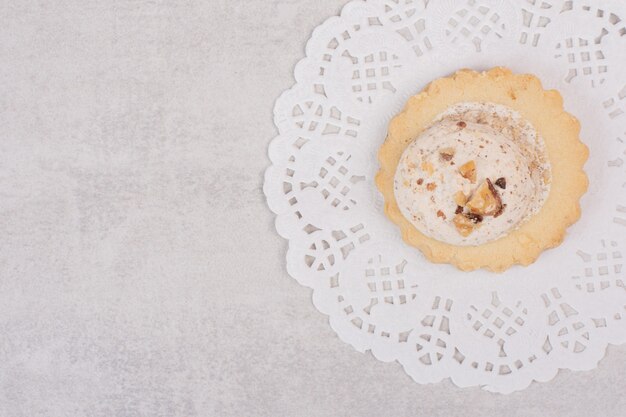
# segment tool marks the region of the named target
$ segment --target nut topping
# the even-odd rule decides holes
[[[438,184],[434,183],[431,182],[426,185],[427,190],[430,191],[434,191],[436,189],[437,185]]]
[[[467,203],[467,207],[471,213],[487,216],[493,216],[501,214],[503,208],[501,199],[497,191],[489,179],[486,179],[477,189]]]
[[[458,191],[454,196],[454,202],[459,206],[464,207],[467,202],[467,197],[462,191]]]
[[[506,180],[503,176],[495,181],[495,185],[502,189],[506,189]]]
[[[453,221],[458,233],[465,237],[469,236],[474,230],[480,226],[479,222],[477,217],[473,218],[468,217],[468,215],[462,214],[455,214]]]
[[[462,121],[458,121],[460,122],[457,122],[457,126],[461,128],[462,129],[466,127],[467,126],[466,122]]]
[[[455,149],[450,147],[449,148],[445,148],[440,151],[440,156],[442,160],[447,161],[451,161],[454,156],[455,152]]]
[[[472,160],[462,165],[459,169],[460,174],[465,178],[470,180],[473,183],[477,182],[476,181],[476,166],[474,161]]]
[[[504,211],[504,209],[505,209],[507,205],[506,204],[502,204],[502,205],[500,209],[497,213],[494,214],[494,218],[496,218],[500,216]]]
[[[466,213],[465,216],[471,221],[476,224],[481,223],[483,220],[483,216],[479,215],[480,214]]]
[[[440,210],[438,210],[437,213],[437,217],[441,217],[445,222],[446,218],[446,217],[444,213]]]

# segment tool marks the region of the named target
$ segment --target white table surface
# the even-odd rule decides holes
[[[506,397],[476,389],[459,389],[448,381],[424,387],[413,382],[397,364],[385,364],[342,343],[310,301],[311,292],[288,277],[283,263],[287,244],[275,233],[272,216],[261,192],[267,145],[276,132],[271,120],[274,99],[293,82],[292,72],[314,27],[338,12],[345,0],[200,0],[196,1],[116,0],[0,1],[0,416],[429,416],[622,416],[626,414],[626,347],[611,347],[598,369],[588,372],[562,372],[553,380]]]

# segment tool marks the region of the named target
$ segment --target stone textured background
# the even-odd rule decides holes
[[[116,0],[0,1],[0,416],[428,416],[622,416],[626,414],[626,347],[611,348],[597,370],[581,373],[561,372],[555,380],[506,397],[474,389],[459,389],[449,382],[418,386],[395,364],[384,364],[341,343],[310,301],[310,291],[296,284],[284,270],[285,243],[276,233],[261,190],[268,142],[275,134],[271,113],[275,98],[293,82],[292,71],[313,28],[338,11],[345,0],[208,0],[196,1]]]

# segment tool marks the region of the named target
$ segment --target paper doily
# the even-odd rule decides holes
[[[295,68],[296,85],[279,97],[275,107],[275,122],[280,134],[270,143],[269,154],[272,164],[266,172],[264,189],[270,208],[277,214],[276,225],[279,234],[289,240],[287,270],[299,283],[314,289],[313,300],[340,338],[362,352],[369,350],[381,361],[399,361],[410,376],[419,383],[436,382],[449,377],[457,386],[481,386],[490,391],[507,393],[527,387],[533,381],[548,381],[562,368],[582,370],[595,368],[609,343],[626,343],[626,296],[624,258],[626,254],[626,72],[626,4],[618,1],[510,0],[375,0],[349,2],[340,14],[316,28],[306,48],[306,56]],[[396,227],[384,217],[382,198],[374,186],[377,150],[385,138],[388,122],[426,83],[462,68],[483,70],[500,65],[539,76],[545,88],[557,88],[564,97],[566,110],[581,119],[581,136],[590,149],[590,158],[585,168],[591,185],[582,202],[583,218],[570,229],[563,245],[543,253],[537,262],[529,267],[515,267],[500,275],[482,271],[463,273],[451,266],[431,264],[415,249],[404,244]]]

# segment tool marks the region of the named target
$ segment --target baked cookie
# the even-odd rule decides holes
[[[385,198],[385,214],[401,228],[404,241],[422,251],[429,260],[439,263],[450,263],[463,270],[487,269],[500,272],[515,264],[528,265],[535,261],[541,252],[562,243],[566,229],[580,217],[579,199],[587,190],[588,180],[582,168],[588,156],[588,149],[579,139],[579,122],[563,110],[562,98],[557,91],[544,91],[539,80],[531,75],[514,75],[506,68],[496,68],[482,73],[464,69],[449,77],[436,80],[423,91],[409,100],[404,110],[391,121],[387,138],[379,151],[380,169],[375,182]]]

